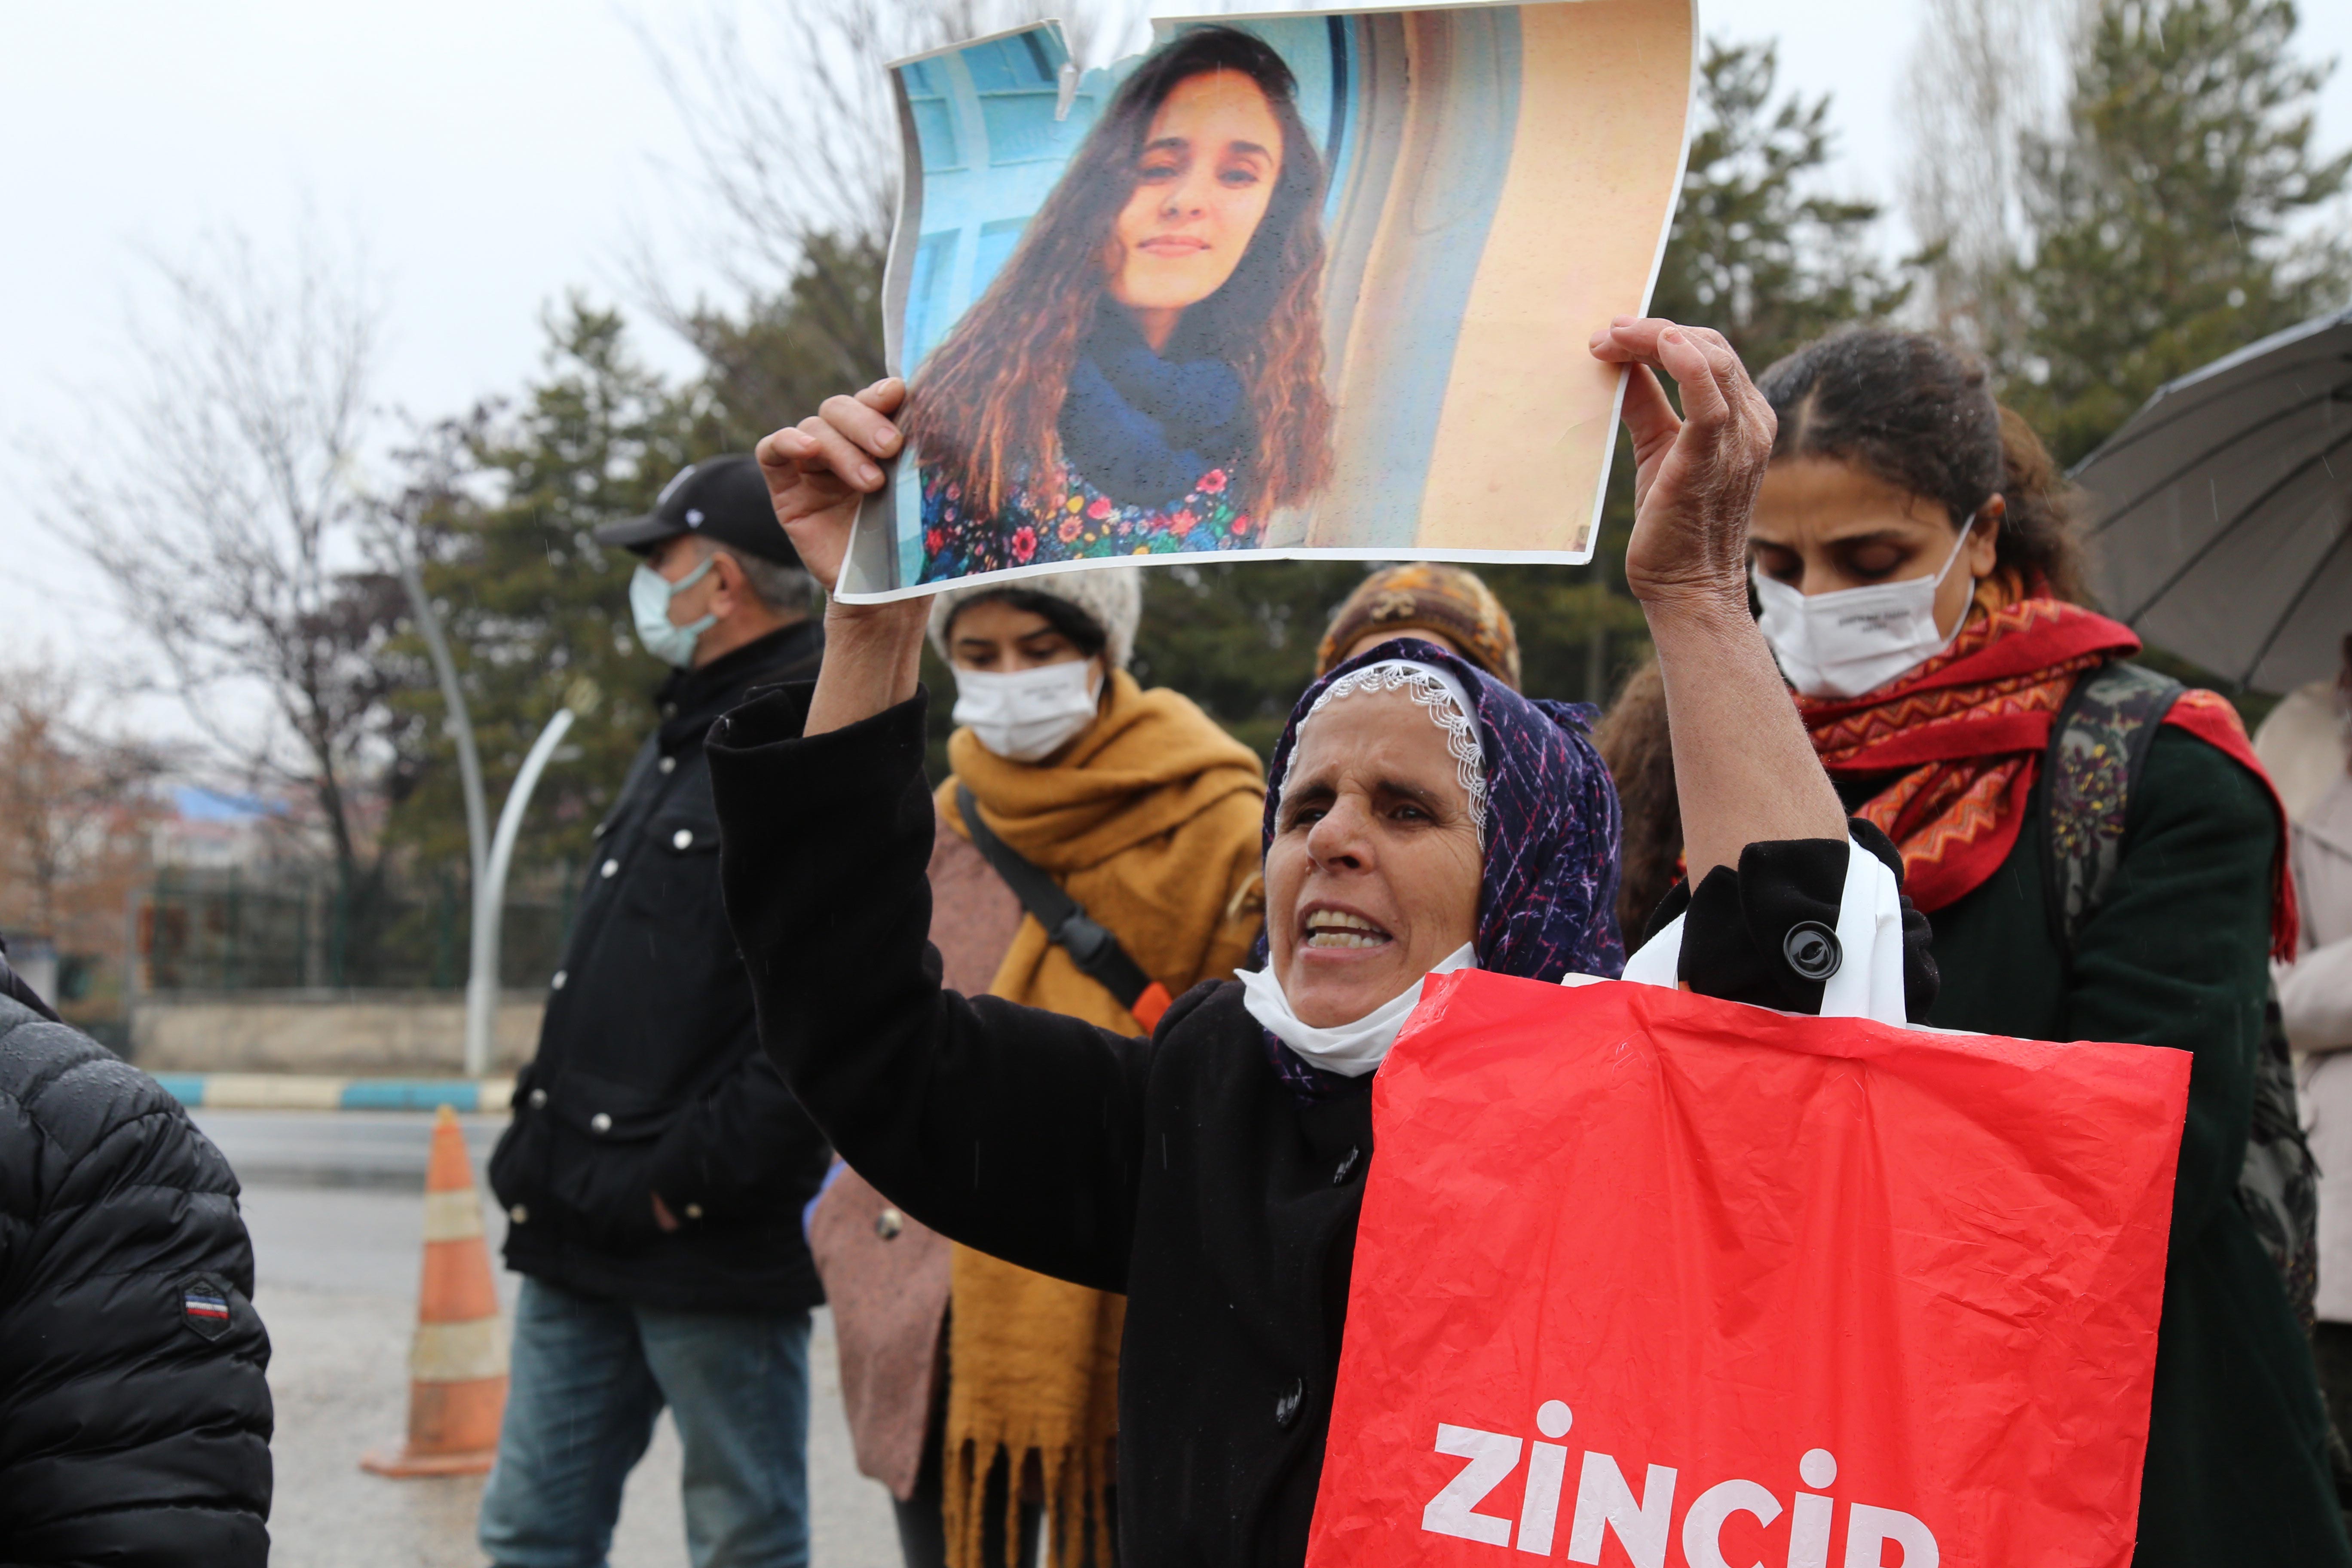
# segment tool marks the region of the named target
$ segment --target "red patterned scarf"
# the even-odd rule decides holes
[[[1855,700],[1796,699],[1818,753],[1833,778],[1900,773],[1856,814],[1886,832],[1904,855],[1906,894],[1926,912],[1949,906],[1987,880],[2009,856],[2024,825],[2026,803],[2046,752],[2056,716],[2081,672],[2138,651],[2141,644],[2129,629],[2092,611],[2036,595],[1971,618],[1950,647],[1895,684]],[[2269,783],[2231,704],[2210,691],[2190,690],[2176,702],[2164,721],[2204,739]],[[2294,952],[2295,909],[2286,873],[2283,806],[2273,931],[2274,952]]]

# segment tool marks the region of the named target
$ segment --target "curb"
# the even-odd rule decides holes
[[[351,1079],[288,1074],[164,1073],[152,1075],[164,1089],[189,1109],[433,1111],[445,1104],[458,1113],[503,1112],[509,1109],[513,1087],[512,1079]]]

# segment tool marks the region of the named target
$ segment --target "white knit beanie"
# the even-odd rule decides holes
[[[931,645],[943,661],[950,662],[947,637],[952,620],[962,607],[981,600],[1022,592],[1055,597],[1079,610],[1104,630],[1107,654],[1111,668],[1125,668],[1129,662],[1141,609],[1140,570],[1123,566],[1054,572],[1013,581],[972,584],[945,590],[932,596],[928,626]]]

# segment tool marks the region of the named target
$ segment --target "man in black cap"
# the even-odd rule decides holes
[[[489,1178],[509,1219],[505,1260],[524,1278],[516,1312],[509,1401],[479,1521],[479,1544],[499,1568],[593,1568],[604,1563],[625,1482],[667,1404],[682,1441],[688,1548],[694,1568],[803,1568],[809,1558],[805,1465],[810,1311],[823,1298],[799,1222],[829,1163],[824,1142],[758,1046],[749,983],[720,905],[716,815],[702,747],[707,731],[753,687],[814,676],[823,646],[815,590],[778,523],[755,459],[733,455],[690,466],[664,488],[654,515],[604,526],[595,538],[641,555],[629,594],[638,635],[649,652],[677,668],[658,691],[659,726],[636,757],[596,843],[562,967],[553,976],[537,1055],[517,1079],[512,1122],[492,1158]]]

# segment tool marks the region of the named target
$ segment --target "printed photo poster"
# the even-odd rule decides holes
[[[1644,310],[1675,207],[1684,163],[1696,33],[1691,0],[1549,0],[1548,4],[1159,19],[1151,49],[1103,70],[1077,71],[1056,24],[1042,24],[898,62],[893,68],[906,167],[884,298],[888,363],[909,382],[907,453],[861,513],[841,596],[872,601],[927,593],[950,584],[1112,563],[1249,556],[1581,563],[1592,555],[1623,376],[1589,356],[1590,334],[1614,316]]]

